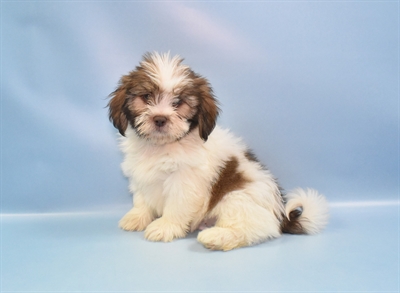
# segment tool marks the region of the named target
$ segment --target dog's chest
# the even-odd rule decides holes
[[[165,197],[173,185],[180,185],[182,181],[186,184],[192,184],[191,180],[199,180],[198,176],[193,176],[194,172],[199,175],[206,173],[208,162],[207,154],[202,144],[195,143],[193,144],[183,142],[169,145],[162,147],[155,147],[139,143],[141,142],[136,140],[136,143],[127,143],[123,149],[125,156],[122,166],[123,171],[126,176],[130,178],[132,191],[140,191],[150,197]]]
[[[155,172],[160,172],[166,174],[170,174],[175,172],[179,170],[179,166],[181,163],[179,159],[177,157],[167,153],[161,156],[154,161],[151,167]]]
[[[146,202],[150,206],[156,211],[158,215],[162,215],[165,201],[170,195],[171,191],[175,185],[180,185],[182,180],[185,180],[185,177],[181,176],[184,172],[182,170],[187,170],[184,156],[177,156],[173,153],[161,153],[154,154],[154,152],[151,156],[146,155],[138,156],[131,162],[131,178],[137,190],[143,194]]]
[[[146,151],[141,154],[139,153],[137,164],[138,168],[143,168],[148,170],[148,172],[158,172],[168,174],[178,171],[180,165],[182,165],[185,160],[184,156],[176,152],[160,151]]]
[[[181,170],[186,169],[190,160],[185,153],[172,152],[164,151],[165,152],[157,151],[159,152],[144,151],[131,155],[127,155],[125,167],[130,169],[130,174],[138,184],[142,184],[146,185],[151,184],[160,184],[172,175],[180,172]]]

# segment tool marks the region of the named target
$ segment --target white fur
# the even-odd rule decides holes
[[[191,82],[188,76],[188,67],[181,64],[182,60],[178,57],[170,58],[169,54],[162,55],[155,53],[140,64],[149,76],[160,87],[155,104],[148,104],[137,121],[139,125],[129,125],[124,132],[125,137],[121,137],[121,148],[125,156],[122,166],[123,173],[129,178],[129,187],[134,196],[134,206],[120,221],[120,228],[132,231],[144,231],[145,238],[152,241],[171,241],[176,238],[184,237],[190,231],[196,230],[199,226],[203,228],[210,222],[215,222],[215,226],[205,229],[198,234],[198,240],[209,249],[226,250],[255,244],[281,235],[281,223],[295,207],[302,206],[304,210],[300,220],[307,233],[318,233],[327,223],[326,201],[317,192],[298,190],[287,195],[288,202],[285,208],[279,188],[272,174],[258,163],[246,157],[247,146],[228,131],[216,126],[204,143],[197,128],[189,131],[190,121],[178,116],[172,104],[176,94]],[[221,170],[232,157],[238,161],[237,171],[246,179],[246,185],[223,196],[222,200],[210,211],[208,211],[212,186],[219,178]],[[168,124],[161,129],[155,128],[152,118],[157,115],[168,117]],[[190,101],[197,107],[196,97],[189,97]]]
[[[261,168],[259,164],[247,160],[244,156],[246,146],[229,132],[217,126],[204,144],[195,131],[179,141],[163,145],[153,145],[137,136],[131,128],[127,128],[126,137],[121,139],[121,147],[126,156],[121,168],[130,179],[130,190],[134,194],[134,207],[119,223],[124,230],[145,230],[145,238],[152,241],[171,241],[175,238],[184,237],[188,231],[197,229],[201,222],[210,218],[217,218],[215,226],[199,233],[198,240],[208,248],[213,249],[226,250],[251,245],[280,236],[280,223],[284,214],[288,215],[291,210],[302,205],[304,210],[301,219],[301,223],[309,234],[318,233],[326,224],[327,220],[326,200],[315,191],[298,190],[287,195],[288,202],[285,209],[279,197],[278,187],[270,172]],[[217,179],[219,168],[232,156],[239,158],[239,168],[251,182],[242,190],[232,192],[226,195],[210,214],[206,214],[210,195],[210,185]]]
[[[152,79],[156,83],[162,86],[162,90],[170,92],[175,91],[179,91],[181,87],[185,86],[186,84],[190,83],[190,79],[188,78],[189,70],[188,72],[189,67],[181,64],[182,60],[178,55],[171,58],[169,52],[164,54],[160,54],[156,52],[151,55],[151,62],[143,61],[141,64]],[[179,83],[180,87],[176,88]]]
[[[309,189],[305,190],[299,188],[294,190],[286,195],[287,202],[285,208],[285,212],[287,217],[289,217],[289,212],[293,210],[298,207],[302,207],[303,212],[299,219],[300,223],[308,235],[309,234],[316,234],[322,231],[328,222],[329,213],[328,212],[328,204],[324,196],[320,195],[317,191],[313,189]]]

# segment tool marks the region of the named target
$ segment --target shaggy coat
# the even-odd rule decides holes
[[[122,229],[130,231],[145,231],[144,236],[151,241],[171,241],[199,228],[205,229],[198,234],[198,241],[208,248],[215,250],[227,250],[256,244],[271,238],[279,237],[282,232],[314,234],[320,232],[327,223],[328,214],[326,199],[314,190],[299,189],[284,195],[270,171],[261,164],[242,141],[226,130],[216,126],[219,109],[209,82],[182,63],[180,56],[171,57],[167,54],[154,53],[145,55],[139,66],[134,70],[121,78],[118,88],[110,95],[109,110],[110,119],[121,135],[120,145],[125,156],[122,165],[123,172],[129,179],[129,187],[134,196],[133,208],[122,218],[119,224]]]

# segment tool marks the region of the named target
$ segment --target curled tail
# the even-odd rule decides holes
[[[281,229],[283,233],[298,234],[316,234],[322,231],[328,221],[328,205],[324,196],[319,194],[316,190],[310,189],[305,190],[300,188],[296,189],[284,196],[286,202],[285,207],[285,215],[281,225]]]

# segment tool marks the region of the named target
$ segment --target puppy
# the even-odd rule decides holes
[[[123,173],[129,178],[129,189],[134,194],[133,207],[119,222],[121,228],[128,231],[144,231],[144,237],[151,241],[171,241],[176,238],[182,238],[189,232],[213,223],[214,225],[198,233],[197,240],[207,248],[214,250],[227,250],[256,244],[271,238],[279,237],[283,232],[298,234],[312,234],[320,232],[327,223],[328,213],[326,199],[313,189],[306,190],[298,189],[284,196],[272,173],[262,165],[242,141],[226,130],[216,126],[216,120],[219,113],[218,103],[209,82],[182,63],[183,59],[178,56],[172,57],[168,54],[147,53],[135,70],[122,77],[116,90],[110,94],[109,117],[121,135],[121,148],[125,156],[122,166]]]

